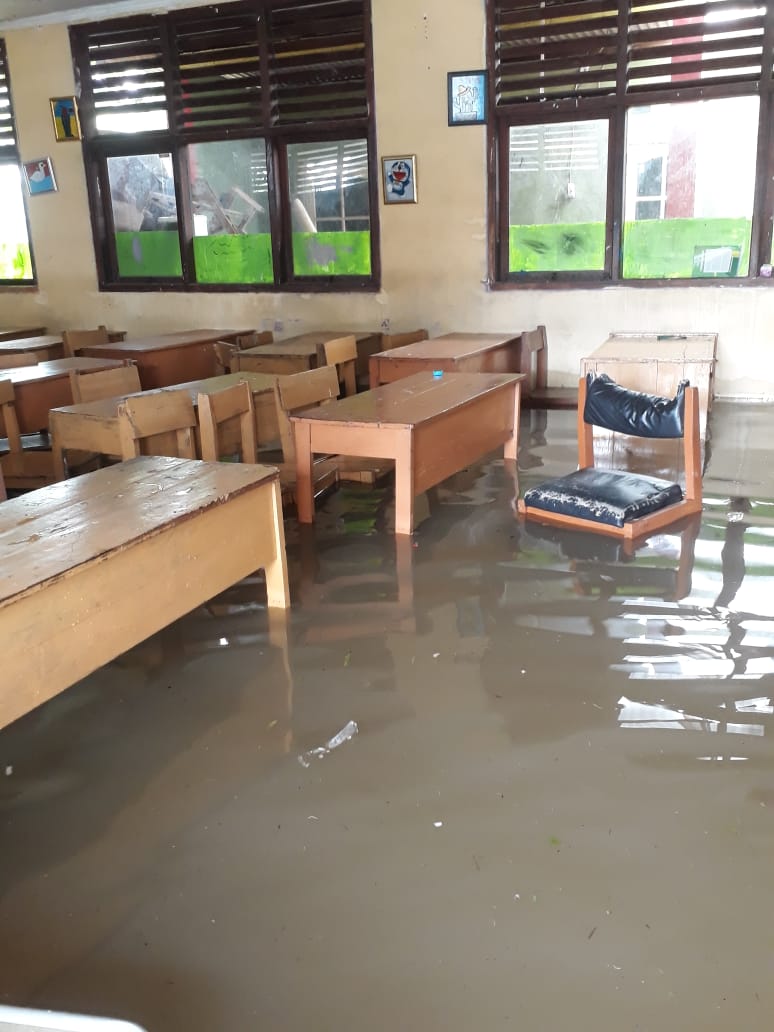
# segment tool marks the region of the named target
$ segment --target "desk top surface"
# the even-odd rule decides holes
[[[274,467],[236,463],[215,463],[149,456],[138,458],[35,490],[0,504],[0,610],[22,595],[89,562],[96,561],[151,536],[174,524],[216,505],[278,475]]]
[[[122,341],[92,346],[82,349],[82,353],[93,356],[100,353],[129,355],[211,343],[224,338],[251,331],[243,330],[203,328],[159,334],[143,337],[129,337]]]
[[[612,334],[587,358],[626,362],[633,361],[672,360],[689,361],[706,361],[716,358],[717,333],[671,332],[652,333],[638,332],[610,333]]]
[[[42,335],[26,337],[5,338],[0,335],[0,354],[18,353],[28,351],[32,352],[43,349],[63,345],[63,339],[60,333],[59,335]]]
[[[446,373],[436,378],[430,371],[411,375],[380,387],[292,415],[291,420],[355,425],[374,424],[413,426],[437,417],[476,399],[525,379],[524,374]]]
[[[309,332],[252,348],[243,350],[241,354],[255,355],[267,357],[280,356],[316,356],[319,350],[325,342],[345,336],[354,336],[357,341],[366,340],[376,334],[364,331],[328,330],[320,330]]]
[[[143,396],[181,390],[187,391],[196,406],[198,393],[210,394],[241,382],[249,383],[253,394],[272,391],[277,375],[252,372],[248,371],[223,375],[142,392],[134,392],[110,398],[78,404],[56,407],[50,411],[58,416],[105,420],[118,419],[118,405],[128,397],[142,394]]]
[[[475,355],[516,342],[520,339],[520,334],[477,333],[467,332],[451,332],[438,337],[419,341],[380,353],[374,357],[380,360],[421,359],[459,359]]]
[[[44,334],[46,330],[46,326],[37,326],[29,328],[23,327],[0,328],[0,341],[8,340],[26,336],[36,336]]]
[[[122,362],[117,359],[77,356],[68,358],[56,359],[32,365],[0,370],[0,379],[10,380],[17,386],[54,379],[67,377],[70,370],[75,369],[94,371],[121,366]]]

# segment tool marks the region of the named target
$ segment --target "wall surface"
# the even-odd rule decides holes
[[[28,202],[39,290],[0,289],[0,326],[43,322],[52,329],[105,324],[134,334],[196,326],[250,326],[275,329],[280,337],[317,327],[403,330],[424,324],[432,333],[450,330],[517,330],[544,322],[548,328],[551,384],[573,384],[581,360],[613,331],[718,331],[717,394],[774,400],[774,291],[761,287],[714,286],[662,288],[609,287],[604,289],[490,291],[486,286],[486,130],[482,126],[447,127],[446,74],[448,70],[484,67],[484,0],[373,0],[378,154],[416,153],[419,204],[385,208],[380,199],[383,283],[379,294],[253,294],[111,293],[98,291],[82,158],[78,143],[54,143],[48,98],[75,92],[67,27],[53,26],[5,31],[22,158],[53,156],[59,192],[35,197]]]

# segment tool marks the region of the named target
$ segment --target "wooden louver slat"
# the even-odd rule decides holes
[[[674,0],[643,0],[630,3],[627,54],[626,90],[631,94],[663,89],[677,82],[682,88],[710,83],[755,83],[761,77],[765,5],[755,0]]]
[[[278,126],[335,120],[362,119],[368,116],[368,93],[366,77],[366,23],[363,0],[331,0],[327,3],[304,3],[272,8],[267,15],[270,56],[271,111],[272,123]]]
[[[12,153],[15,158],[17,151],[17,145],[15,125],[11,97],[7,58],[4,41],[0,38],[0,158]]]
[[[495,48],[495,104],[499,108],[540,101],[605,95],[614,92],[616,87],[618,5],[612,0],[497,0],[493,3]]]
[[[231,14],[227,7],[219,14],[200,17],[187,16],[175,19],[173,33],[180,90],[175,98],[175,121],[179,131],[188,132],[215,128],[240,129],[252,127],[261,122],[261,65],[256,16],[248,12]]]

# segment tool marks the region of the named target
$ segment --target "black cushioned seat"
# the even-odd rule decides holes
[[[582,469],[540,485],[525,492],[524,503],[529,508],[586,519],[622,528],[625,522],[642,517],[684,499],[680,485],[658,478],[620,471],[599,470],[592,467]]]

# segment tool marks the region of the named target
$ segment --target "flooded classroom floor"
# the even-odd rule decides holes
[[[513,514],[514,479],[496,455],[431,490],[412,540],[392,536],[392,488],[344,487],[324,500],[314,529],[286,521],[292,606],[288,620],[268,619],[261,579],[241,583],[0,733],[0,1003],[106,1015],[135,1021],[150,1032],[339,1032],[497,1032],[714,1032],[771,1030],[774,1013],[772,858],[774,854],[774,475],[770,455],[774,409],[717,402],[712,417],[701,521],[654,536],[631,557],[609,538],[522,526]],[[575,414],[524,413],[520,453],[521,489],[575,465]]]

